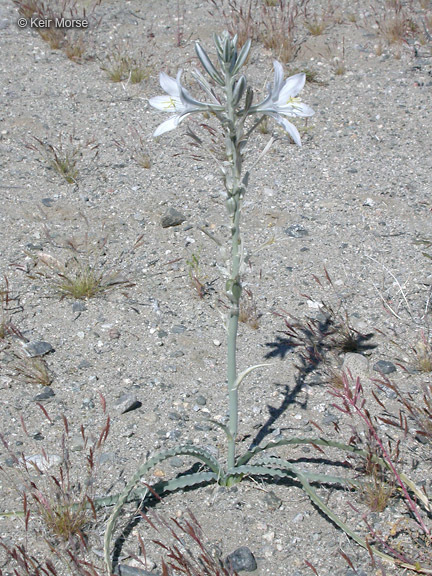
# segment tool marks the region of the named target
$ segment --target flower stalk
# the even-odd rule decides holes
[[[236,465],[236,442],[239,416],[238,391],[240,382],[254,367],[238,375],[237,362],[237,340],[243,269],[246,258],[240,232],[240,221],[242,201],[247,187],[248,173],[243,173],[243,153],[249,137],[266,115],[275,119],[297,144],[301,145],[300,136],[297,129],[284,116],[310,116],[314,113],[312,109],[301,103],[297,95],[303,87],[305,80],[304,74],[298,74],[284,81],[282,67],[278,62],[274,63],[274,80],[262,102],[253,106],[253,90],[247,86],[247,79],[240,72],[249,55],[251,44],[248,40],[238,53],[236,36],[232,37],[227,32],[215,37],[218,64],[217,68],[200,44],[196,42],[196,53],[204,69],[218,89],[221,97],[216,97],[213,86],[196,70],[193,75],[206,95],[207,101],[201,102],[193,98],[181,84],[181,71],[174,80],[162,72],[159,79],[167,95],[150,98],[150,104],[160,110],[174,114],[156,129],[154,136],[158,136],[177,127],[182,120],[193,113],[209,113],[218,119],[223,130],[225,159],[221,166],[226,194],[225,202],[230,222],[229,256],[226,268],[225,294],[230,304],[227,322],[227,380],[229,407],[229,421],[225,429],[228,441],[227,463],[228,467],[228,481],[239,481],[239,476],[229,475]],[[250,116],[253,124],[245,132],[245,124]]]

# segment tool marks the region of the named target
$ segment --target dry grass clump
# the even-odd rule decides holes
[[[224,19],[226,29],[233,35],[237,33],[239,46],[243,45],[249,38],[262,42],[266,48],[270,49],[278,59],[288,63],[293,60],[305,38],[300,39],[299,32],[300,22],[304,21],[306,10],[309,0],[207,0]]]
[[[97,7],[101,4],[102,0],[92,0],[89,10],[81,6],[77,0],[12,0],[18,9],[18,13],[28,20],[33,17],[52,23],[47,26],[38,26],[32,27],[47,44],[54,50],[62,50],[68,58],[78,63],[82,62],[88,51],[92,31],[99,25],[100,21],[96,14]],[[58,27],[54,23],[63,19],[70,19],[79,21],[88,20],[88,25],[85,29]]]
[[[151,67],[144,64],[144,58],[142,54],[136,57],[118,49],[113,52],[113,54],[107,55],[106,60],[100,67],[106,72],[109,79],[114,83],[123,82],[128,82],[131,84],[138,84],[149,77],[151,69]]]
[[[4,275],[4,284],[0,286],[0,341],[5,340],[11,336],[22,338],[22,334],[12,321],[11,317],[13,313],[22,310],[22,308],[18,302],[18,297],[12,297],[10,291],[8,278]]]
[[[138,128],[134,126],[130,126],[130,138],[128,141],[123,137],[113,141],[121,153],[127,152],[132,160],[140,167],[146,169],[151,169],[152,162],[148,147],[144,137],[145,131],[142,125],[138,122]]]
[[[158,539],[152,542],[161,549],[164,556],[162,560],[162,576],[174,576],[178,574],[184,574],[190,576],[236,576],[237,572],[233,571],[230,566],[226,566],[221,557],[221,553],[218,548],[212,548],[207,544],[205,536],[198,521],[192,512],[188,512],[182,519],[171,518],[166,519],[160,514],[155,513],[141,514],[148,524],[158,534]],[[139,539],[142,556],[146,559],[146,551],[143,541]]]
[[[97,440],[90,440],[82,425],[80,430],[81,446],[85,461],[78,466],[72,456],[78,454],[71,448],[71,434],[67,418],[62,416],[63,427],[60,444],[61,456],[55,456],[43,450],[40,456],[27,456],[23,454],[16,454],[4,436],[0,438],[13,465],[13,470],[0,466],[0,472],[6,479],[6,485],[14,488],[22,502],[22,510],[18,511],[0,513],[5,517],[23,516],[26,536],[26,544],[13,546],[0,539],[0,545],[6,553],[8,564],[17,576],[56,576],[64,573],[65,568],[69,574],[84,576],[99,576],[104,572],[91,562],[88,544],[90,532],[94,527],[96,519],[96,510],[93,502],[96,488],[97,462],[109,432],[110,420],[107,416]],[[55,423],[44,408],[39,406],[51,425]],[[23,417],[21,421],[24,432],[28,436]],[[105,413],[105,401],[101,397],[103,409]],[[32,554],[29,550],[32,546],[36,548]]]
[[[142,243],[142,235],[138,238],[130,249],[122,251],[119,257],[109,264],[107,256],[108,236],[98,238],[85,233],[83,237],[75,237],[69,238],[62,244],[56,244],[51,237],[49,231],[45,229],[46,235],[52,246],[54,252],[60,251],[65,257],[58,257],[43,251],[28,254],[28,259],[26,263],[17,267],[27,274],[29,278],[43,281],[60,299],[71,298],[78,300],[85,300],[93,298],[119,288],[129,288],[135,285],[128,279],[122,276],[118,271],[127,255],[133,253]]]
[[[290,0],[280,0],[274,5],[270,6],[266,5],[262,5],[262,13],[260,27],[259,38],[266,48],[271,49],[277,58],[286,63],[292,61],[298,53],[301,45],[305,38],[300,38],[299,31],[300,19],[304,14],[309,0],[300,0],[295,2]]]
[[[69,184],[76,184],[80,175],[79,164],[82,159],[84,151],[95,152],[91,159],[93,162],[98,154],[98,145],[93,138],[82,143],[71,135],[66,138],[60,136],[57,146],[45,140],[41,140],[33,135],[34,142],[26,144],[27,148],[37,153],[43,161]]]
[[[50,386],[53,381],[53,377],[44,358],[35,357],[31,358],[20,355],[15,355],[15,360],[12,364],[12,368],[18,379],[23,380],[24,383],[29,384],[36,384],[44,386]]]

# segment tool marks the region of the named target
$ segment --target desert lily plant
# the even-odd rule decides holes
[[[205,101],[196,100],[181,83],[181,70],[175,79],[161,72],[160,83],[166,94],[149,99],[150,104],[157,109],[170,115],[154,132],[155,138],[175,129],[190,115],[203,114],[219,122],[223,134],[224,150],[223,160],[217,159],[225,190],[225,204],[230,226],[225,271],[226,277],[225,294],[229,302],[227,322],[227,381],[229,405],[229,417],[227,425],[216,422],[224,431],[227,439],[227,455],[225,464],[218,461],[209,450],[191,445],[183,445],[157,453],[148,459],[137,471],[121,495],[98,500],[99,505],[115,504],[105,532],[105,560],[108,573],[112,575],[111,544],[118,517],[127,502],[138,501],[143,504],[146,498],[172,490],[211,483],[229,486],[241,481],[245,476],[260,476],[268,479],[285,477],[297,480],[315,504],[334,522],[362,546],[382,557],[392,560],[390,556],[379,550],[375,550],[339,518],[325,503],[312,485],[316,483],[332,483],[349,487],[356,484],[355,479],[321,474],[302,469],[294,463],[274,455],[273,450],[281,446],[312,445],[320,450],[325,447],[366,456],[366,451],[353,446],[320,438],[284,438],[252,447],[244,454],[238,456],[238,401],[240,385],[247,375],[266,364],[259,364],[239,371],[237,365],[237,337],[243,273],[249,258],[240,233],[240,222],[242,203],[248,188],[249,172],[244,169],[244,159],[249,139],[262,120],[269,117],[275,120],[298,146],[302,145],[298,129],[287,119],[293,117],[310,117],[315,112],[297,97],[305,83],[305,75],[300,73],[284,80],[282,64],[274,61],[274,79],[262,101],[254,103],[254,93],[242,71],[250,51],[250,41],[245,42],[240,50],[237,49],[237,37],[225,33],[215,37],[217,66],[209,57],[200,44],[196,43],[197,56],[210,80],[196,69],[192,74],[205,95]],[[160,462],[179,455],[191,456],[204,464],[205,469],[199,472],[191,472],[173,479],[159,482],[151,487],[142,484],[143,477]],[[412,482],[404,481],[419,498],[424,496]],[[261,152],[260,159],[274,142],[273,137]],[[199,137],[190,132],[196,143],[203,143]],[[385,467],[386,461],[379,461]]]

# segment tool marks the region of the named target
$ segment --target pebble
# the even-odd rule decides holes
[[[301,238],[305,237],[309,235],[309,233],[303,226],[296,224],[285,229],[284,231],[289,237],[296,238]]]
[[[87,307],[85,303],[81,301],[77,301],[72,304],[72,311],[75,312],[82,312],[87,310]]]
[[[54,455],[41,455],[38,454],[26,457],[25,458],[25,462],[30,465],[30,469],[32,463],[37,466],[37,468],[43,472],[45,472],[54,466],[58,465],[62,462],[62,458],[58,455],[52,454]]]
[[[369,378],[369,363],[368,359],[364,356],[360,354],[354,353],[347,353],[344,358],[344,359],[341,371],[345,373],[349,377],[350,373],[354,381],[359,377],[360,379]]]
[[[181,224],[186,220],[186,216],[185,216],[180,212],[174,208],[170,208],[161,219],[162,228],[165,228],[177,226]]]
[[[39,402],[50,399],[51,398],[55,396],[55,392],[49,387],[45,387],[43,391],[35,396],[33,399],[35,402]]]
[[[91,409],[95,407],[95,405],[92,399],[90,398],[84,398],[82,402],[82,408],[87,409]]]
[[[43,205],[47,207],[51,207],[54,204],[55,200],[51,198],[43,198],[41,201]]]
[[[198,395],[195,400],[196,404],[198,404],[200,406],[205,406],[207,402],[206,398],[202,395]]]
[[[83,450],[85,446],[85,442],[82,436],[77,434],[72,437],[70,443],[70,447],[71,451],[79,451]]]
[[[280,508],[282,504],[282,500],[272,491],[268,491],[270,492],[265,493],[263,498],[262,499],[262,500],[269,510],[274,511]]]
[[[178,325],[174,325],[171,330],[172,333],[175,334],[181,334],[185,332],[186,331],[186,327],[184,325],[180,324]]]
[[[141,407],[142,403],[138,400],[135,394],[131,393],[125,393],[120,396],[115,405],[117,410],[120,414],[124,414],[131,411],[135,410]]]
[[[227,556],[224,563],[228,570],[232,570],[234,572],[238,572],[242,571],[251,572],[257,569],[257,564],[254,556],[248,547],[244,546],[238,548],[233,552]]]
[[[373,368],[375,371],[380,373],[386,375],[396,372],[396,367],[392,362],[383,360],[380,360],[374,364]]]
[[[30,341],[23,344],[23,347],[28,356],[32,358],[37,357],[43,356],[49,353],[54,351],[53,347],[50,343],[43,341]]]

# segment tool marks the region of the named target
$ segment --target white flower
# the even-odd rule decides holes
[[[184,118],[193,113],[208,110],[210,105],[198,101],[191,97],[187,90],[181,85],[180,80],[182,71],[180,69],[175,79],[162,72],[160,75],[160,84],[167,94],[167,95],[158,96],[154,97],[149,100],[150,105],[162,111],[174,113],[173,116],[158,126],[158,127],[152,136],[156,137],[168,131],[175,129]]]
[[[262,102],[255,106],[251,107],[250,113],[263,114],[270,116],[276,120],[286,131],[297,145],[301,146],[301,142],[300,135],[296,127],[282,116],[301,117],[308,117],[314,114],[313,109],[301,102],[297,96],[304,86],[306,78],[305,73],[300,73],[283,80],[283,67],[278,61],[274,61],[274,79],[273,84],[269,88],[269,92],[267,96]]]

